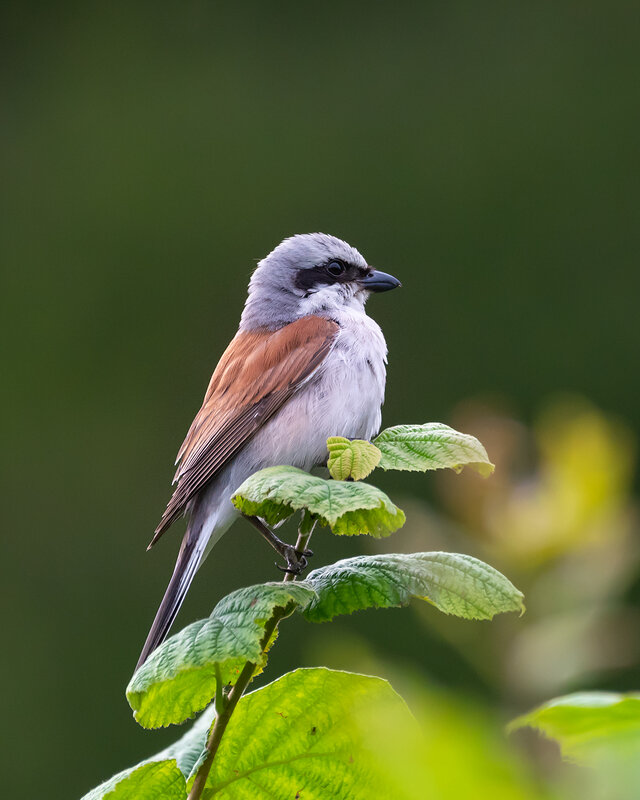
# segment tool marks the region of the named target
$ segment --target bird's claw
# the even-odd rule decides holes
[[[274,561],[276,568],[283,572],[288,574],[292,574],[296,576],[300,574],[302,568],[292,568],[286,567],[281,565]]]
[[[285,573],[297,576],[308,566],[308,558],[313,556],[313,551],[309,549],[301,551],[289,546],[288,546],[283,554],[287,564],[285,567],[276,563],[276,567]]]

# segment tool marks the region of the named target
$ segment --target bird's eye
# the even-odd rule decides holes
[[[335,277],[342,275],[345,271],[345,266],[342,262],[335,260],[328,263],[326,268],[328,273]]]

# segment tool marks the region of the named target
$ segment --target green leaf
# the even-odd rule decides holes
[[[394,712],[401,715],[405,727],[414,731],[415,723],[404,702],[383,679],[319,668],[296,670],[241,699],[223,738],[202,796],[219,800],[238,800],[245,797],[254,800],[292,800],[296,798],[334,798],[338,800],[366,800],[392,796],[384,787],[377,760],[368,745],[372,738],[383,739],[386,734],[385,722]]]
[[[213,610],[209,618],[195,622],[170,638],[159,647],[133,676],[127,690],[127,697],[138,723],[144,727],[151,728],[181,723],[206,706],[215,694],[217,671],[224,685],[234,683],[246,661],[250,661],[262,668],[267,661],[262,646],[265,625],[277,607],[291,614],[297,604],[306,605],[313,596],[313,591],[303,584],[289,583],[266,583],[238,590],[222,599]]]
[[[595,691],[571,694],[551,700],[513,721],[508,728],[512,731],[527,726],[536,729],[546,736],[559,742],[564,757],[570,760],[587,763],[611,756],[618,758],[633,757],[637,759],[640,754],[640,693],[625,694]]]
[[[327,464],[332,478],[339,481],[351,480],[358,481],[363,479],[369,475],[379,463],[382,454],[378,448],[368,441],[359,439],[351,440],[341,437],[330,437],[327,441],[329,456]]]
[[[377,537],[388,535],[404,525],[405,516],[380,489],[362,482],[346,482],[326,480],[290,466],[279,466],[263,469],[249,477],[237,490],[231,502],[244,514],[262,517],[269,525],[274,525],[288,517],[296,511],[305,509],[323,525],[331,528],[334,534],[343,535],[368,534]]]
[[[349,614],[357,610],[407,605],[412,597],[427,600],[445,613],[469,619],[490,619],[497,613],[524,610],[523,596],[506,577],[492,567],[468,555],[439,552],[409,554],[393,554],[348,558],[329,566],[314,570],[307,577],[305,583],[315,590],[315,595],[301,612],[311,622],[325,622],[340,614]]]
[[[425,471],[446,468],[451,468],[458,472],[465,466],[469,466],[485,477],[494,472],[494,466],[490,461],[483,445],[473,436],[461,433],[441,423],[428,423],[421,425],[401,425],[386,429],[374,440],[374,444],[379,448],[382,454],[379,466],[386,470]]]
[[[205,747],[209,732],[215,717],[215,709],[213,704],[207,708],[203,712],[183,736],[164,750],[154,756],[151,760],[174,759],[186,781],[194,774],[202,760],[206,757],[207,753]]]
[[[172,800],[186,797],[186,782],[190,775],[194,773],[204,754],[208,732],[214,718],[214,709],[211,707],[205,711],[188,732],[168,748],[138,764],[117,774],[84,796],[81,800],[100,800],[107,795],[110,800],[127,800],[165,798]]]
[[[389,792],[373,795],[378,800],[562,800],[588,800],[583,793],[560,794],[542,783],[540,772],[535,776],[531,766],[516,754],[500,728],[494,711],[477,703],[468,692],[451,693],[441,684],[431,685],[427,676],[412,687],[411,709],[417,718],[421,734],[417,736],[399,720],[388,714],[385,718],[385,735],[373,743],[380,766],[394,783]],[[609,793],[589,795],[589,800],[615,800]]]
[[[123,771],[117,774],[85,795],[81,800],[99,800],[106,797],[110,800],[155,800],[159,798],[166,800],[183,800],[187,797],[185,777],[178,768],[175,761],[171,760],[141,764]]]

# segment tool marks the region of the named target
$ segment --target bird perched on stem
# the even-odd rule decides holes
[[[139,667],[167,636],[199,565],[239,514],[230,501],[235,489],[253,473],[268,466],[289,465],[308,470],[327,461],[326,439],[331,436],[371,439],[380,428],[386,376],[386,344],[380,327],[365,313],[365,304],[371,292],[383,292],[401,285],[395,277],[370,267],[360,253],[346,242],[326,234],[316,233],[288,237],[260,262],[252,275],[238,331],[215,368],[202,404],[179,451],[174,491],[149,547],[153,546],[174,521],[186,513],[188,522],[174,571],[141,653]],[[285,559],[287,570],[299,573],[311,552],[298,552],[282,541],[257,517],[246,517]]]

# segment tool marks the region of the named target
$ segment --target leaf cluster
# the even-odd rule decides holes
[[[337,535],[356,535],[365,534],[377,537],[389,536],[405,523],[405,514],[379,488],[361,481],[378,465],[384,469],[420,471],[449,468],[459,472],[464,466],[469,466],[484,476],[490,475],[494,468],[483,446],[475,437],[460,433],[442,423],[429,423],[422,425],[403,425],[386,429],[372,442],[333,437],[328,440],[328,466],[333,480],[327,480],[290,466],[270,467],[253,474],[236,491],[231,501],[244,514],[261,517],[270,525],[277,525],[298,511],[304,511],[309,525],[316,521]]]
[[[179,724],[203,712],[190,730],[170,748],[115,776],[85,796],[85,800],[159,797],[184,799],[192,791],[202,797],[259,799],[302,797],[364,798],[389,797],[392,792],[370,746],[371,737],[384,738],[387,711],[408,730],[416,725],[404,703],[385,680],[322,668],[294,670],[259,690],[241,695],[251,678],[264,668],[280,622],[296,612],[312,623],[327,622],[338,616],[368,609],[407,605],[413,598],[429,602],[440,611],[468,619],[488,620],[498,613],[524,610],[522,594],[501,573],[473,557],[452,553],[426,552],[354,557],[311,571],[304,581],[260,584],[239,589],[220,600],[208,618],[193,623],[163,643],[132,677],[126,693],[138,724],[150,728]],[[387,536],[404,524],[404,513],[378,488],[361,481],[376,468],[424,470],[468,465],[487,475],[493,468],[480,442],[440,424],[401,426],[384,431],[373,443],[336,437],[328,440],[328,466],[333,479],[324,479],[288,466],[272,467],[254,474],[237,489],[232,500],[239,510],[274,525],[301,511],[300,534],[308,536],[315,523],[328,527],[337,535]],[[224,720],[223,736],[211,751],[214,733]]]

